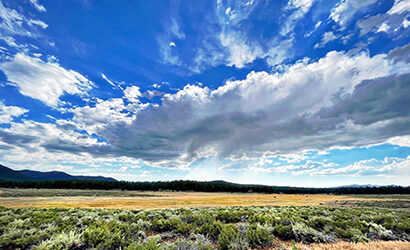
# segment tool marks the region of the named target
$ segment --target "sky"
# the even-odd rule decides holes
[[[354,184],[397,185],[410,185],[410,0],[262,0],[173,1],[83,0],[0,0],[0,163],[14,169],[29,169],[43,171],[59,170],[75,175],[100,175],[128,181],[189,180],[223,180],[241,183],[292,186],[325,187]]]

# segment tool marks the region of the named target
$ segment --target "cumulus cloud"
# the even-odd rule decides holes
[[[92,106],[85,106],[73,108],[70,110],[74,116],[72,120],[75,124],[75,126],[92,134],[97,132],[99,128],[107,125],[105,124],[130,124],[133,119],[130,114],[127,110],[125,105],[123,99],[119,98],[115,98],[104,101],[106,100],[97,99],[96,103]]]
[[[130,100],[135,102],[139,100],[137,99],[142,96],[142,94],[139,87],[137,86],[129,86],[131,87],[127,87],[124,91],[124,97]]]
[[[43,61],[39,58],[31,57],[22,53],[17,53],[11,60],[0,63],[0,68],[4,73],[9,81],[15,84],[21,94],[39,100],[52,107],[56,107],[59,105],[60,101],[59,97],[65,94],[78,95],[83,95],[92,88],[93,84],[85,77],[79,73],[73,70],[68,70],[62,67],[58,63],[46,62]]]
[[[123,98],[132,101],[126,104],[122,98],[99,100],[92,106],[77,107],[70,110],[73,114],[72,121],[58,121],[56,129],[72,131],[66,136],[44,141],[30,131],[19,129],[17,125],[0,135],[7,139],[10,145],[25,147],[32,144],[25,142],[40,141],[39,147],[51,151],[79,153],[84,152],[96,156],[109,155],[113,157],[128,157],[135,158],[159,167],[184,168],[194,161],[207,157],[236,158],[259,156],[271,152],[276,155],[287,154],[286,162],[301,161],[294,154],[306,150],[325,150],[335,147],[355,147],[366,146],[384,142],[391,138],[410,134],[409,106],[410,87],[408,83],[410,79],[409,65],[407,59],[385,54],[370,56],[365,53],[350,56],[342,52],[333,51],[317,61],[303,60],[285,67],[281,73],[252,72],[243,80],[229,81],[215,90],[195,85],[187,85],[181,90],[173,94],[164,94],[159,105],[140,104],[138,97],[143,94],[136,85],[125,89]],[[35,124],[23,124],[23,128]],[[57,132],[49,131],[44,134],[52,134]],[[74,132],[79,130],[86,133]]]
[[[15,117],[18,117],[28,112],[28,110],[20,107],[14,106],[7,106],[2,102],[0,102],[0,124],[3,123],[11,123]]]
[[[384,54],[371,57],[364,53],[350,57],[341,52],[331,52],[316,62],[303,61],[288,67],[284,73],[251,72],[244,80],[230,81],[215,90],[193,85],[188,85],[177,93],[163,95],[161,106],[152,106],[140,112],[133,118],[121,123],[103,122],[94,132],[107,140],[117,154],[165,164],[182,164],[209,155],[217,155],[224,157],[245,152],[261,153],[267,151],[282,153],[289,153],[307,149],[326,149],[336,146],[363,146],[384,141],[391,137],[402,135],[410,132],[407,107],[409,103],[408,73],[408,64],[401,62],[395,63]]]

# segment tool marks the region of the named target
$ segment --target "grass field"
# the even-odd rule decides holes
[[[326,194],[310,195],[268,194],[240,193],[212,193],[190,192],[144,192],[112,190],[108,191],[100,190],[66,190],[44,189],[39,190],[35,189],[2,189],[0,192],[0,206],[12,208],[30,207],[49,208],[99,208],[122,209],[148,209],[171,208],[210,207],[251,206],[320,206],[351,207],[377,207],[378,204],[385,205],[380,207],[394,207],[409,208],[410,200],[410,196],[364,196],[325,195]]]
[[[209,249],[381,249],[410,249],[410,195],[302,195],[239,193],[162,192],[148,192],[109,190],[19,189],[0,189],[0,249],[150,249],[154,250]]]
[[[16,209],[0,208],[0,249],[137,249],[166,250],[197,249],[201,250],[216,249],[278,249],[282,248],[289,249],[344,249],[365,248],[375,249],[389,246],[393,249],[408,249],[410,238],[410,213],[394,210],[359,208],[293,207],[264,207],[199,208],[183,209],[140,210],[106,209],[54,209],[22,208]],[[393,242],[370,242],[391,240]]]

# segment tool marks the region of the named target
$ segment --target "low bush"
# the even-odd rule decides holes
[[[255,248],[259,246],[263,247],[272,245],[273,241],[274,238],[272,233],[273,229],[259,224],[251,224],[247,229],[246,235],[248,239],[250,246]]]
[[[235,245],[234,245],[230,243],[236,242],[240,236],[238,229],[233,225],[231,225],[227,224],[229,225],[224,225],[222,228],[218,238],[218,246],[220,250],[234,249]]]
[[[35,250],[46,250],[50,249],[61,250],[68,250],[79,249],[81,248],[83,243],[82,244],[81,234],[78,233],[74,231],[70,231],[66,233],[64,232],[53,236],[49,239],[41,242],[38,246],[34,247]]]
[[[275,237],[284,240],[290,240],[307,243],[320,242],[332,242],[340,239],[353,242],[365,242],[371,240],[410,240],[410,217],[408,212],[402,210],[310,207],[234,207],[230,208],[201,208],[185,209],[141,210],[129,211],[125,210],[87,209],[42,209],[32,208],[14,209],[0,208],[0,249],[164,249],[211,249],[217,246],[221,249],[237,249],[262,248],[271,246]]]

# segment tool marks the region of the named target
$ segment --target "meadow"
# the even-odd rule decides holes
[[[248,193],[230,193],[226,192],[216,193],[201,192],[141,191],[101,190],[59,189],[24,189],[2,188],[0,191],[0,206],[11,208],[36,207],[41,208],[98,208],[121,209],[152,209],[175,208],[216,207],[245,206],[321,206],[344,207],[385,207],[410,209],[410,195],[345,195],[311,194],[270,194]]]
[[[305,195],[225,193],[177,192],[157,192],[82,190],[0,189],[0,249],[176,249],[410,249],[410,195]]]

